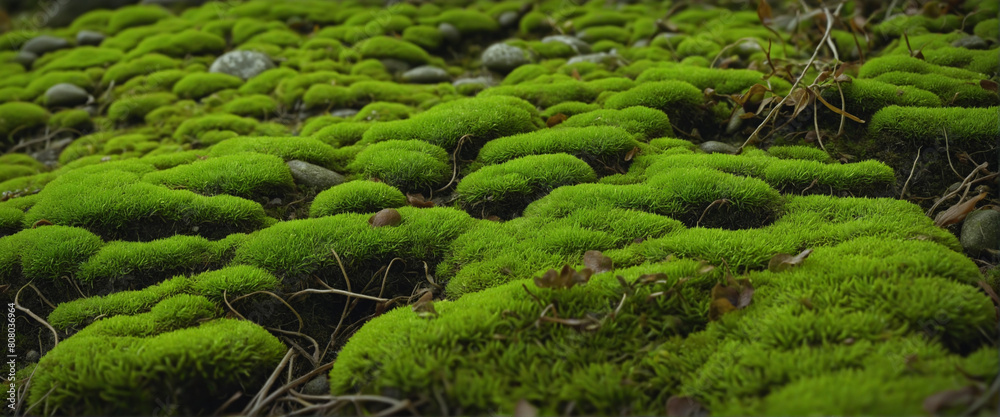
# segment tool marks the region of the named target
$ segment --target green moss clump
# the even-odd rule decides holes
[[[86,90],[92,90],[93,82],[83,71],[57,71],[38,76],[26,87],[31,98],[39,97],[43,94],[51,87],[58,84],[63,83],[73,84]]]
[[[507,96],[513,96],[530,102],[539,107],[548,107],[568,101],[593,102],[602,91],[596,86],[570,79],[548,83],[541,83],[539,78],[533,82],[515,85],[492,87],[480,93],[478,97]]]
[[[280,341],[258,325],[242,320],[218,319],[197,326],[158,333],[148,332],[141,337],[124,334],[107,335],[95,334],[69,338],[47,354],[36,367],[28,402],[37,403],[45,397],[47,401],[40,411],[47,414],[57,409],[63,412],[91,414],[153,413],[157,403],[178,408],[182,413],[199,414],[216,409],[230,390],[262,384],[270,369],[280,361],[286,348]],[[163,319],[194,311],[185,311],[186,305],[194,305],[187,299],[178,299],[170,308],[137,316],[131,328],[154,327]],[[88,380],[78,384],[63,369],[72,366]],[[102,352],[96,358],[92,352]],[[195,324],[192,316],[188,324]],[[192,368],[192,363],[202,364]]]
[[[366,122],[341,122],[323,128],[311,136],[335,147],[351,146],[363,138],[364,135],[374,124]]]
[[[992,39],[996,39],[1000,38],[1000,19],[996,18],[984,20],[976,24],[973,31],[975,35],[985,40]]]
[[[239,87],[239,92],[243,94],[270,94],[278,85],[284,79],[293,77],[298,74],[295,70],[283,67],[281,68],[275,68],[267,70],[256,76],[246,81],[243,85]]]
[[[673,135],[673,130],[668,116],[661,111],[645,107],[629,107],[619,110],[611,109],[597,110],[578,114],[571,117],[559,125],[559,127],[614,126],[625,130],[634,135],[639,139],[645,141],[655,138]]]
[[[456,187],[456,192],[464,204],[473,206],[485,203],[494,206],[523,208],[528,202],[561,186],[596,181],[597,177],[593,169],[580,159],[564,153],[556,153],[541,155],[531,155],[509,160],[500,164],[483,167],[467,175]]]
[[[496,139],[486,144],[479,153],[479,160],[489,164],[495,164],[523,156],[558,153],[566,153],[582,157],[596,165],[598,160],[606,166],[612,166],[629,151],[638,144],[628,131],[612,126],[590,126],[588,127],[572,127],[544,130]]]
[[[962,24],[962,19],[954,14],[945,14],[934,18],[922,15],[917,15],[909,16],[902,14],[896,14],[895,16],[874,26],[874,33],[879,36],[884,37],[901,37],[905,33],[911,36],[929,32],[946,33],[959,29]]]
[[[0,239],[0,276],[1,281],[17,287],[33,279],[50,285],[61,276],[74,276],[81,262],[98,252],[104,243],[101,238],[82,228],[60,226],[46,226],[35,228],[30,228]],[[29,227],[35,222],[24,222]]]
[[[773,146],[767,150],[769,155],[782,159],[805,160],[810,160],[825,163],[834,163],[835,161],[828,153],[814,147],[802,146]]]
[[[65,128],[89,130],[88,127],[92,125],[92,119],[90,114],[88,111],[81,109],[72,109],[58,112],[51,117],[48,122],[48,125],[57,128]]]
[[[213,93],[226,89],[237,88],[243,85],[243,80],[238,77],[227,74],[219,73],[194,73],[186,76],[178,81],[173,87],[173,93],[182,98],[200,99]]]
[[[222,108],[223,111],[241,116],[254,117],[265,119],[277,113],[278,111],[278,102],[269,96],[262,94],[254,94],[248,96],[237,98],[225,104]]]
[[[39,73],[46,73],[54,71],[77,70],[81,70],[93,67],[102,67],[112,63],[121,61],[124,56],[122,52],[116,49],[87,46],[82,46],[73,49],[61,56],[34,70]]]
[[[931,92],[910,86],[898,86],[871,79],[856,79],[849,83],[842,84],[841,88],[846,102],[845,107],[848,112],[865,117],[887,106],[894,105],[932,107],[940,107],[941,99]],[[836,89],[829,89],[824,92],[824,97],[830,103],[838,103],[840,98],[839,93]]]
[[[310,207],[310,218],[329,216],[345,213],[374,213],[386,208],[398,208],[406,205],[406,198],[400,190],[392,186],[381,182],[367,181],[352,181],[329,188],[318,194]]]
[[[915,143],[931,143],[935,138],[942,137],[944,128],[952,144],[988,144],[995,143],[1000,126],[997,116],[1000,111],[999,107],[979,108],[932,108],[889,106],[878,111],[872,117],[869,128],[869,134],[883,141],[890,140],[894,141],[903,140]]]
[[[302,99],[307,108],[332,108],[343,107],[349,104],[353,98],[349,88],[344,86],[324,84],[317,84],[310,87],[305,93]]]
[[[642,106],[665,111],[673,122],[692,121],[692,115],[697,113],[704,100],[704,96],[701,90],[691,84],[681,81],[659,81],[642,83],[632,89],[618,93],[608,98],[604,104],[605,108],[614,109],[621,109],[634,106]]]
[[[50,116],[49,112],[40,106],[31,103],[15,102],[0,104],[0,138],[7,139],[14,133],[19,132],[24,133],[26,129],[45,125]]]
[[[108,140],[105,144],[102,152],[105,154],[122,154],[135,152],[141,154],[143,154],[159,147],[160,143],[150,140],[152,138],[143,134],[129,134],[114,137]]]
[[[428,50],[434,50],[441,46],[443,40],[443,36],[437,27],[422,25],[407,27],[402,34],[402,39]]]
[[[176,102],[177,96],[172,93],[152,93],[134,96],[124,97],[114,101],[108,109],[108,118],[114,121],[120,122],[141,121],[145,119],[146,115],[156,109]]]
[[[148,242],[132,242],[118,241],[110,242],[97,253],[81,264],[77,278],[82,282],[95,287],[111,286],[118,287],[126,276],[135,286],[160,281],[176,274],[200,270],[220,262],[221,254],[216,249],[215,244],[200,236],[187,236],[180,235]],[[69,319],[65,316],[79,317],[81,313],[67,313],[67,311],[82,310],[94,313],[91,318],[103,313],[134,313],[138,310],[121,311],[111,305],[124,303],[108,301],[107,307],[100,309],[76,307],[80,305],[96,305],[95,300],[86,299],[65,307],[61,306],[49,316],[60,318],[59,323],[52,323],[60,328],[78,324],[82,318]],[[124,294],[107,296],[102,298],[126,298]]]
[[[183,188],[207,195],[227,194],[252,199],[262,196],[268,197],[282,195],[293,188],[294,184],[289,170],[282,159],[276,156],[253,153],[237,154],[202,160],[168,169],[145,174],[142,179],[146,182],[163,185],[173,188]]]
[[[571,117],[575,115],[599,110],[601,106],[596,104],[579,102],[577,101],[570,101],[550,106],[541,112],[541,116],[546,119],[557,114],[562,114],[568,117]]]
[[[754,70],[738,69],[728,69],[706,68],[674,64],[667,66],[659,66],[650,68],[642,72],[635,80],[640,83],[672,80],[685,81],[700,89],[713,88],[717,94],[742,94],[755,84],[766,85],[770,83],[773,90],[778,94],[786,94],[792,85],[786,81],[775,76],[767,80],[763,79],[764,74]]]
[[[920,74],[896,71],[880,74],[874,80],[901,86],[905,85],[929,91],[937,95],[944,104],[966,107],[986,107],[998,104],[998,94],[961,80],[935,74]]]
[[[485,13],[473,10],[461,9],[449,9],[440,14],[433,23],[435,24],[446,23],[453,25],[463,36],[486,33],[490,33],[498,31],[500,27],[496,20]]]
[[[157,6],[135,5],[137,6],[127,6],[117,10],[110,16],[106,30],[110,34],[116,34],[121,31],[130,27],[150,25],[160,20],[172,16],[169,12],[161,7]]]
[[[961,80],[976,81],[987,78],[985,75],[964,69],[947,67],[930,63],[923,60],[905,55],[888,55],[874,58],[867,61],[861,67],[858,74],[859,78],[873,78],[889,72],[900,71],[921,74],[936,74]]]
[[[411,64],[423,64],[428,63],[432,59],[430,55],[418,46],[407,41],[385,36],[376,36],[360,42],[356,45],[363,58],[370,58],[385,59],[387,58],[396,59],[407,62]]]
[[[353,121],[360,122],[373,122],[378,121],[380,122],[407,119],[411,114],[415,112],[413,108],[399,103],[383,102],[373,102],[360,109],[357,114],[353,117]]]
[[[16,207],[0,206],[0,237],[14,234],[22,230],[23,226],[24,211]]]
[[[338,116],[326,115],[324,114],[307,119],[304,123],[299,133],[300,136],[311,136],[320,130],[335,124],[344,122],[344,118]]]
[[[368,178],[376,178],[403,191],[419,191],[439,186],[447,180],[452,170],[447,152],[440,147],[418,140],[389,140],[370,145],[358,154],[347,169]]]
[[[584,41],[594,43],[602,41],[612,41],[621,44],[628,42],[630,35],[629,31],[623,27],[615,26],[595,26],[582,31],[577,35]]]
[[[221,37],[208,33],[192,29],[188,29],[177,33],[163,33],[145,39],[129,52],[128,57],[136,57],[145,56],[153,53],[157,53],[176,58],[182,58],[187,55],[218,54],[224,51],[226,47],[226,41]]]
[[[174,139],[182,143],[197,140],[205,144],[213,144],[218,142],[216,141],[204,140],[206,134],[216,131],[230,131],[240,135],[247,135],[252,133],[260,125],[257,120],[250,118],[246,118],[228,114],[215,114],[189,119],[181,124],[176,130],[173,135]]]
[[[159,54],[154,53],[132,60],[116,64],[108,68],[101,78],[101,84],[107,86],[113,81],[119,86],[135,76],[150,74],[161,70],[174,69],[178,68],[178,62],[172,58]]]
[[[219,156],[230,155],[245,152],[254,152],[279,156],[286,161],[293,160],[299,160],[322,166],[337,171],[343,170],[341,153],[330,146],[314,138],[296,137],[237,137],[222,141],[211,148],[212,156]]]

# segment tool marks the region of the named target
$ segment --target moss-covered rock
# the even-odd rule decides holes
[[[310,217],[319,217],[335,215],[345,213],[374,213],[386,208],[397,208],[406,205],[406,198],[401,191],[394,187],[385,183],[372,181],[352,181],[329,188],[318,194],[310,207]]]

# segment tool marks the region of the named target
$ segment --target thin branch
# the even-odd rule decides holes
[[[980,170],[984,169],[988,166],[988,162],[984,162],[978,166],[965,178],[960,186],[955,190],[947,194],[937,201],[926,213],[927,216],[931,216],[931,215],[938,206],[945,201],[958,194],[959,190],[965,187],[972,180],[973,176],[978,174]]]
[[[353,293],[353,292],[335,289],[326,290],[314,289],[310,288],[293,293],[290,294],[290,299],[302,294],[308,293],[319,294],[334,294],[343,295],[351,297],[381,302],[389,301],[389,299],[371,296],[363,294]]]
[[[949,139],[948,140],[947,127],[943,128],[944,136],[946,144],[946,156],[950,167],[953,172],[958,178],[963,179],[963,178],[957,171],[954,167],[950,158]]]
[[[911,180],[915,172],[915,168],[920,156],[920,153],[922,149],[922,145],[918,150],[917,154],[914,160],[912,165],[910,174],[905,182],[902,190],[900,195],[900,199],[903,199],[909,186]]]
[[[282,359],[263,386],[253,398],[244,410],[244,414],[251,416],[255,415],[261,405],[263,404],[261,400],[263,396],[276,380],[278,376],[290,360],[291,356],[295,354],[295,350],[290,347]]]
[[[58,333],[56,331],[49,323],[40,317],[36,315],[28,309],[24,307],[19,304],[19,296],[21,292],[25,287],[30,286],[33,288],[35,287],[29,283],[21,287],[15,295],[14,304],[17,309],[24,312],[29,316],[37,321],[49,329],[53,334],[55,343],[53,348],[58,345],[59,341]],[[34,290],[38,291],[37,288]]]

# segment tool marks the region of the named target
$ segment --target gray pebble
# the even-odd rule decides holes
[[[976,256],[987,249],[1000,250],[1000,211],[989,209],[981,209],[969,213],[962,224],[960,241],[965,251],[971,255]]]
[[[396,74],[405,72],[409,70],[411,66],[408,62],[396,59],[387,58],[379,60],[390,74]]]
[[[326,376],[321,374],[308,382],[303,386],[300,392],[307,395],[329,395],[331,387],[330,386]]]
[[[340,109],[336,109],[330,112],[330,116],[345,118],[350,118],[356,115],[360,111],[356,109],[346,108],[342,108]]]
[[[952,46],[964,48],[969,49],[988,49],[989,45],[986,40],[980,37],[975,35],[971,35],[956,40],[952,42]]]
[[[569,59],[565,65],[569,65],[581,62],[589,62],[597,64],[604,64],[612,66],[616,65],[622,62],[621,57],[614,51],[609,52],[602,52],[577,56]]]
[[[345,180],[344,176],[328,169],[299,160],[291,160],[286,163],[288,166],[295,181],[299,184],[324,190],[344,182]]]
[[[31,52],[21,50],[13,59],[13,62],[19,63],[27,69],[30,69],[34,62],[38,57],[38,55]]]
[[[739,150],[738,148],[732,145],[726,143],[715,141],[707,141],[699,145],[699,148],[703,151],[707,153],[717,153],[736,154]]]
[[[65,83],[61,83],[50,87],[44,94],[45,104],[50,107],[70,107],[86,103],[89,99],[89,94],[83,89],[73,84]]]
[[[508,72],[522,65],[530,63],[526,52],[522,49],[518,47],[501,43],[490,45],[481,55],[482,65],[491,70],[503,73]]]
[[[70,43],[64,39],[47,35],[40,35],[25,42],[20,50],[33,53],[39,56],[52,51],[70,47]]]
[[[502,13],[497,19],[501,27],[509,27],[513,26],[517,24],[519,20],[519,14],[515,11],[508,11]]]
[[[420,66],[405,72],[402,76],[402,80],[412,83],[431,83],[448,82],[451,78],[449,74],[443,69],[432,66]]]
[[[209,72],[218,73],[223,73],[239,77],[245,80],[252,78],[267,70],[275,67],[273,61],[265,54],[254,51],[239,50],[226,53],[218,57],[209,68]]]
[[[458,43],[461,39],[461,35],[458,29],[453,25],[449,23],[439,23],[438,28],[439,32],[442,34],[443,38],[447,43],[454,44]]]
[[[86,30],[82,30],[76,35],[77,44],[81,46],[88,45],[96,46],[103,42],[105,35],[101,33],[93,31]]]
[[[495,85],[496,81],[490,77],[481,76],[479,77],[472,77],[462,78],[455,80],[452,84],[456,87],[461,85],[470,84],[481,84],[487,87]]]
[[[587,54],[591,52],[591,46],[586,42],[575,37],[564,35],[553,35],[551,36],[547,36],[542,39],[542,43],[555,42],[561,42],[570,46],[579,54]]]

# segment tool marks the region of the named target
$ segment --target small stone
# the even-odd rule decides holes
[[[459,43],[461,39],[461,34],[457,28],[453,25],[449,23],[441,23],[437,26],[439,31],[447,43],[454,44]]]
[[[746,113],[742,106],[737,106],[735,112],[728,122],[727,124],[726,133],[730,135],[735,134],[742,126],[743,120],[740,116]]]
[[[758,42],[751,40],[746,41],[742,42],[736,46],[736,53],[742,57],[746,57],[751,55],[755,53],[763,51],[763,49]]]
[[[472,77],[460,78],[454,81],[452,85],[456,87],[466,84],[481,84],[487,87],[492,86],[496,84],[496,82],[493,78],[484,76],[478,77]]]
[[[94,31],[82,30],[77,33],[76,39],[79,46],[90,45],[95,46],[101,44],[105,38],[105,35],[101,33]]]
[[[587,54],[591,52],[591,46],[586,42],[575,37],[563,35],[553,35],[551,36],[547,36],[542,39],[542,43],[555,42],[560,42],[568,45],[574,49],[579,54]]]
[[[34,62],[38,57],[38,55],[34,53],[22,50],[13,58],[13,62],[19,63],[27,69],[30,69]]]
[[[39,56],[52,51],[70,47],[70,43],[64,39],[47,35],[40,35],[25,42],[20,50],[33,53]]]
[[[569,59],[565,65],[571,65],[580,62],[588,62],[598,64],[606,64],[612,66],[614,66],[622,62],[621,57],[614,51],[609,52],[602,52],[577,56]]]
[[[960,242],[967,253],[973,256],[977,256],[981,253],[988,249],[996,250],[1000,250],[1000,211],[989,209],[979,209],[968,214],[963,223],[961,230]]]
[[[286,163],[290,169],[293,179],[299,184],[324,190],[342,183],[345,181],[344,176],[328,169],[302,161],[296,160],[291,160]]]
[[[732,145],[726,143],[715,141],[707,141],[699,145],[699,148],[703,151],[707,153],[717,153],[736,154],[739,150],[738,148]]]
[[[389,58],[381,59],[380,61],[389,73],[394,74],[402,73],[408,71],[411,67],[409,63],[405,61]]]
[[[89,99],[89,94],[82,88],[72,84],[66,83],[60,83],[49,88],[44,95],[46,105],[50,107],[70,107],[86,103]]]
[[[444,69],[432,66],[420,66],[405,72],[402,76],[402,80],[412,83],[437,83],[450,81],[451,77]]]
[[[508,11],[504,12],[497,17],[497,20],[501,27],[511,27],[517,24],[519,20],[519,14],[515,11]]]
[[[258,52],[241,50],[226,53],[218,57],[209,68],[209,72],[218,73],[223,73],[239,77],[245,80],[252,78],[261,73],[267,70],[275,67],[273,61],[265,54]]]
[[[25,360],[30,363],[37,363],[41,356],[39,352],[35,350],[30,350],[26,353],[25,358]]]
[[[952,46],[964,48],[969,49],[988,49],[989,45],[986,40],[978,36],[974,35],[970,35],[956,40],[952,42]]]
[[[308,395],[330,395],[330,386],[327,377],[322,374],[307,382],[302,388],[301,393]]]
[[[526,52],[522,49],[518,47],[501,43],[496,43],[487,48],[481,55],[482,65],[491,70],[503,73],[508,72],[522,65],[530,63]]]
[[[360,111],[356,109],[346,108],[342,108],[340,109],[336,109],[330,112],[330,116],[345,118],[350,118],[356,115]]]
[[[635,41],[632,45],[633,48],[639,48],[649,46],[650,42],[648,39],[640,39]]]
[[[397,210],[391,208],[387,208],[380,211],[369,218],[369,224],[373,227],[384,227],[386,226],[391,227],[398,226],[401,222],[401,216]]]

